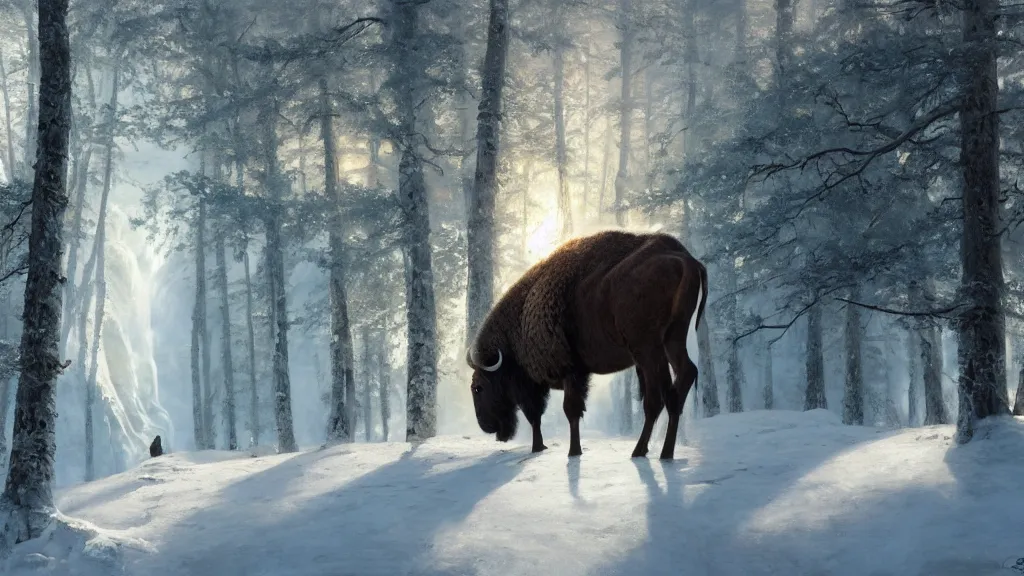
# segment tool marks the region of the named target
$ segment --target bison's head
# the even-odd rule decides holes
[[[499,441],[505,442],[511,439],[515,434],[518,422],[516,411],[517,406],[512,394],[510,378],[511,366],[503,367],[504,357],[499,349],[488,355],[476,356],[471,349],[467,354],[467,362],[474,370],[471,382],[471,390],[477,421],[482,431],[489,434],[494,433]]]

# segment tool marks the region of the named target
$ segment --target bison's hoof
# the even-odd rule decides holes
[[[674,454],[672,453],[665,453],[663,452],[660,456],[661,461],[662,460],[673,460],[674,458]]]
[[[541,444],[540,446],[535,446],[532,448],[532,452],[535,453],[540,452],[547,449],[546,445]]]
[[[634,450],[631,457],[634,458],[643,458],[647,456],[647,451]]]
[[[571,448],[569,451],[568,456],[570,457],[581,456],[582,454],[582,449],[580,448]]]

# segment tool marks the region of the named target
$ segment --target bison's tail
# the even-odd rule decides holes
[[[699,304],[697,306],[696,321],[694,325],[696,331],[698,329],[703,318],[708,292],[708,281],[706,267],[702,264],[697,262],[698,273],[700,277],[701,290],[698,299]]]
[[[696,315],[695,330],[699,327],[702,319],[707,298],[707,273],[705,267],[699,262],[691,259],[688,264],[692,264],[696,268],[697,276],[697,286],[693,285],[692,279],[686,277],[680,282],[673,300],[672,312],[673,321],[669,328],[669,333],[681,334],[684,342],[689,332],[690,323]],[[694,301],[688,301],[688,296],[694,292],[694,288],[697,288]],[[677,325],[681,320],[685,320],[685,325],[681,326]],[[694,307],[686,309],[689,305]]]

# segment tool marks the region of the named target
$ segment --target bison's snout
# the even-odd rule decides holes
[[[506,442],[515,436],[518,422],[514,416],[510,419],[505,418],[483,417],[478,415],[477,420],[479,426],[482,431],[487,434],[495,434],[497,441]]]
[[[497,423],[483,418],[478,417],[477,419],[479,427],[484,433],[491,434],[498,432],[498,427]]]

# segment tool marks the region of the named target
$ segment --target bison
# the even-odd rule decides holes
[[[663,407],[668,410],[669,422],[661,459],[673,459],[679,419],[688,393],[699,373],[686,348],[687,333],[695,313],[697,327],[702,319],[707,291],[707,270],[677,239],[662,233],[640,234],[621,231],[607,231],[568,241],[530,269],[494,304],[467,353],[467,362],[473,370],[471,392],[479,428],[503,442],[515,436],[518,408],[533,427],[533,453],[545,450],[540,425],[552,389],[564,390],[563,408],[570,425],[569,457],[582,455],[578,424],[585,410],[591,374],[608,374],[636,366],[646,419],[632,457],[646,457],[653,426]],[[672,381],[669,365],[677,377]]]

